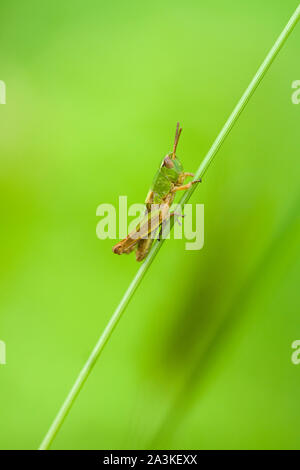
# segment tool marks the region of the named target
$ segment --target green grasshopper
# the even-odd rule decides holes
[[[168,212],[174,200],[176,192],[189,189],[192,185],[201,182],[201,180],[194,180],[184,185],[184,182],[187,177],[194,177],[194,173],[184,172],[182,164],[176,155],[176,151],[178,143],[182,130],[177,122],[173,151],[165,156],[154,178],[151,188],[148,193],[145,203],[146,207],[145,215],[134,231],[130,233],[127,237],[118,243],[113,248],[113,252],[119,255],[131,253],[136,248],[136,260],[141,261],[146,258],[149,252],[157,231],[165,221],[176,214]]]

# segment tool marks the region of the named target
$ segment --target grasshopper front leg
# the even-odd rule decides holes
[[[197,180],[191,182],[184,185],[176,186],[170,191],[173,192],[188,190],[193,184],[197,184],[197,183],[201,182],[201,179]]]
[[[183,175],[183,181],[188,177],[193,177],[195,176],[194,173],[188,172],[184,172]]]

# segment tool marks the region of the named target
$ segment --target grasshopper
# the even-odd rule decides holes
[[[145,201],[146,209],[145,215],[134,231],[130,233],[127,237],[118,243],[113,248],[113,252],[119,255],[131,253],[136,248],[136,260],[141,261],[145,259],[149,252],[157,231],[168,218],[176,215],[174,212],[170,214],[169,209],[173,202],[177,192],[187,190],[194,184],[201,182],[201,179],[184,184],[186,177],[194,177],[194,173],[185,172],[181,163],[176,154],[177,146],[182,130],[177,122],[173,151],[165,156],[153,180],[152,184]]]

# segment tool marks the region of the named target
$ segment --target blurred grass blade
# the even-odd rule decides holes
[[[217,359],[222,353],[225,343],[229,341],[232,334],[237,325],[246,314],[247,307],[254,295],[255,291],[258,287],[263,285],[264,280],[270,275],[270,271],[274,270],[274,265],[278,265],[281,259],[285,259],[285,252],[294,244],[296,248],[299,239],[300,231],[300,222],[298,217],[300,200],[300,192],[283,221],[281,222],[270,243],[265,249],[249,274],[241,286],[235,297],[228,307],[224,314],[218,321],[205,348],[195,352],[192,366],[188,372],[180,390],[165,417],[147,448],[151,449],[155,449],[159,442],[170,438],[180,423],[190,410],[193,405],[193,400],[199,399],[204,390],[204,384],[212,370]]]
[[[75,382],[39,448],[41,450],[48,449],[60,428],[62,424],[99,357],[104,347],[125,310],[134,293],[141,282],[145,274],[156,256],[164,241],[155,242],[153,247],[147,258],[138,271],[125,293],[122,299],[97,343]],[[198,179],[203,176],[243,110],[264,76],[277,55],[295,26],[300,17],[300,5],[299,5],[263,62],[219,134],[196,172],[195,179]],[[180,201],[181,207],[189,200],[197,185],[193,185],[183,196]]]

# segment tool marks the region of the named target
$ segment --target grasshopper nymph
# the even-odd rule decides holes
[[[131,232],[128,236],[113,247],[113,252],[120,255],[124,253],[128,254],[136,248],[136,260],[141,261],[148,255],[155,236],[156,231],[160,228],[165,220],[175,215],[174,213],[170,213],[169,209],[173,202],[177,191],[188,190],[192,184],[195,184],[202,180],[194,180],[184,185],[184,182],[187,177],[194,177],[194,173],[184,172],[182,164],[176,155],[176,151],[180,135],[182,130],[177,122],[175,138],[172,152],[166,155],[162,162],[160,167],[155,176],[145,202],[146,208],[146,212],[144,217],[133,232]]]

